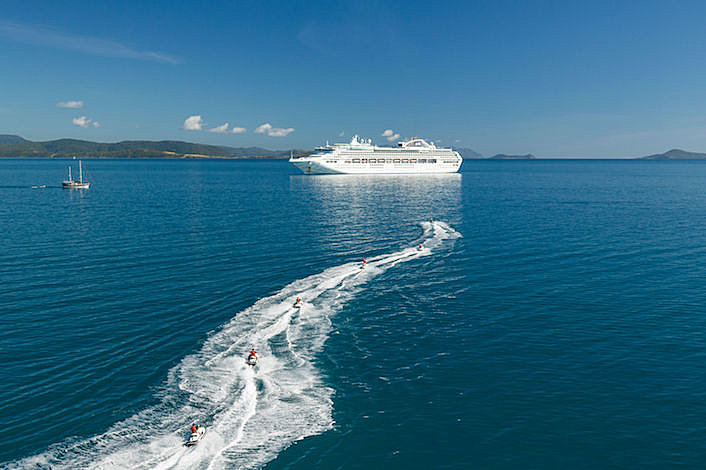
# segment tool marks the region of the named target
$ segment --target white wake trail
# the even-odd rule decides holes
[[[274,295],[261,299],[238,314],[207,339],[200,350],[185,357],[170,373],[159,404],[113,426],[105,433],[74,444],[57,445],[46,452],[11,464],[11,468],[41,467],[110,469],[115,468],[151,469],[188,468],[256,468],[265,464],[293,442],[323,432],[332,427],[333,390],[325,385],[314,363],[332,329],[331,318],[371,279],[400,263],[431,255],[444,241],[459,238],[460,234],[443,222],[424,222],[422,236],[411,247],[395,252],[370,258],[364,270],[359,262],[347,263],[290,283]],[[203,423],[208,431],[198,446],[183,448],[184,431],[193,422]],[[252,346],[257,350],[260,359],[255,369],[245,365],[244,355]],[[305,301],[301,309],[291,308],[297,295]]]

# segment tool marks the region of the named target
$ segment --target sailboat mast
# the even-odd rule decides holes
[[[82,180],[82,169],[81,160],[79,160],[79,166],[80,174],[79,181],[80,183],[84,182]]]
[[[68,167],[69,172],[69,176],[68,180],[71,181],[72,181],[71,168],[71,166]]]

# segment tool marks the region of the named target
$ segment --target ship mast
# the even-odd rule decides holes
[[[82,169],[81,160],[79,160],[79,166],[80,174],[79,181],[80,183],[84,182],[82,180]]]

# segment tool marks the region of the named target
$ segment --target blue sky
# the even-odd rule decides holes
[[[0,12],[0,133],[18,134],[33,141],[68,137],[99,141],[174,139],[230,146],[260,146],[273,149],[308,148],[327,141],[341,141],[356,133],[386,144],[385,129],[404,137],[418,135],[449,145],[473,148],[485,154],[530,152],[545,157],[621,157],[656,153],[675,147],[706,152],[706,2],[504,2],[224,2],[215,4],[169,1],[61,3],[63,2],[6,2]],[[227,123],[227,132],[209,131]]]

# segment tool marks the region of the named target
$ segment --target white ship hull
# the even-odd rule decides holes
[[[458,153],[448,148],[438,148],[421,139],[415,138],[409,141],[398,143],[398,147],[378,147],[373,145],[368,141],[361,142],[356,135],[350,144],[336,144],[318,148],[310,156],[292,157],[289,161],[305,174],[421,174],[457,173],[462,163],[462,158]]]
[[[419,164],[415,163],[399,164],[392,163],[370,164],[353,164],[337,163],[339,164],[321,162],[314,158],[310,159],[300,159],[298,160],[290,159],[291,163],[305,174],[417,174],[457,173],[460,167],[460,163],[446,164]]]

